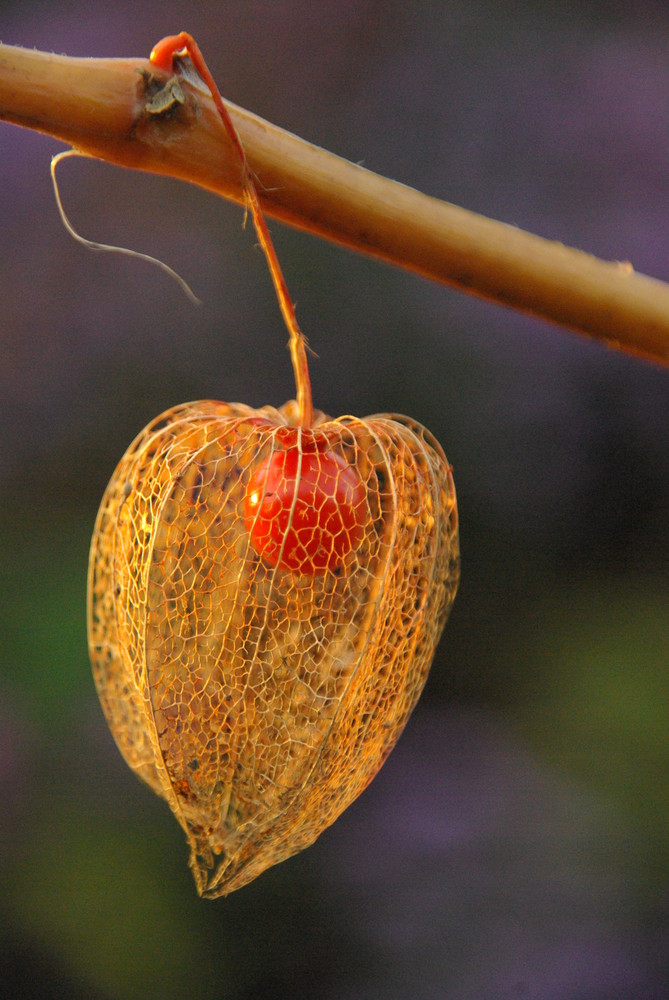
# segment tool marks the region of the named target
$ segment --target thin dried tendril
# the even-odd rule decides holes
[[[65,159],[72,157],[90,158],[86,154],[74,149],[70,149],[57,154],[52,158],[50,170],[56,202],[63,225],[72,238],[90,250],[116,253],[145,261],[158,267],[177,283],[189,300],[196,306],[201,306],[201,301],[194,293],[186,281],[172,268],[163,261],[145,253],[131,249],[90,240],[82,236],[75,230],[64,209],[61,198],[56,173],[57,167]]]

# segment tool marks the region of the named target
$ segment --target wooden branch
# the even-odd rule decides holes
[[[610,263],[433,198],[346,161],[226,102],[258,182],[264,211],[283,222],[433,279],[562,325],[626,351],[669,364],[669,285],[634,272],[630,264]],[[186,71],[170,79],[145,59],[80,59],[0,45],[0,119],[50,134],[88,154],[127,167],[178,177],[240,203],[243,199],[240,168],[209,94]]]

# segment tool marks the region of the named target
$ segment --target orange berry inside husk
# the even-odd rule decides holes
[[[244,504],[245,524],[254,548],[267,564],[299,574],[317,575],[337,568],[362,539],[367,510],[365,489],[358,471],[340,455],[326,448],[326,442],[307,439],[301,445],[291,444],[284,449],[274,451],[253,473],[246,492]]]

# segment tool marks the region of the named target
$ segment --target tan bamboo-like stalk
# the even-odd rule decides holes
[[[605,261],[436,199],[350,163],[226,102],[258,185],[264,211],[290,225],[444,283],[559,324],[623,350],[669,364],[669,285],[633,271],[631,265]],[[0,45],[0,119],[50,134],[89,154],[126,167],[182,178],[242,204],[244,199],[238,161],[208,92],[182,75],[172,81],[145,59],[81,59]]]

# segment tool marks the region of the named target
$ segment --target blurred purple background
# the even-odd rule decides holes
[[[462,524],[463,582],[420,707],[383,771],[362,798],[311,848],[223,901],[200,903],[190,880],[184,837],[166,809],[126,769],[107,731],[90,677],[84,634],[87,545],[105,484],[134,434],[162,409],[196,397],[279,404],[294,393],[285,335],[264,263],[238,209],[192,187],[84,161],[63,165],[60,186],[68,213],[82,235],[156,254],[178,269],[204,303],[196,311],[162,273],[137,261],[88,253],[66,236],[57,214],[47,169],[58,142],[0,124],[1,323],[0,332],[0,541],[2,545],[0,710],[0,996],[119,999],[160,997],[414,1000],[660,1000],[669,993],[669,738],[668,732],[669,380],[666,370],[271,224],[301,323],[319,357],[311,366],[316,405],[330,413],[406,412],[431,427],[454,466]],[[197,37],[225,96],[303,137],[423,191],[664,279],[669,278],[669,13],[661,2],[511,3],[456,0],[415,5],[374,0],[140,5],[0,2],[0,35],[5,42],[82,56],[146,55],[161,36],[186,28]]]

